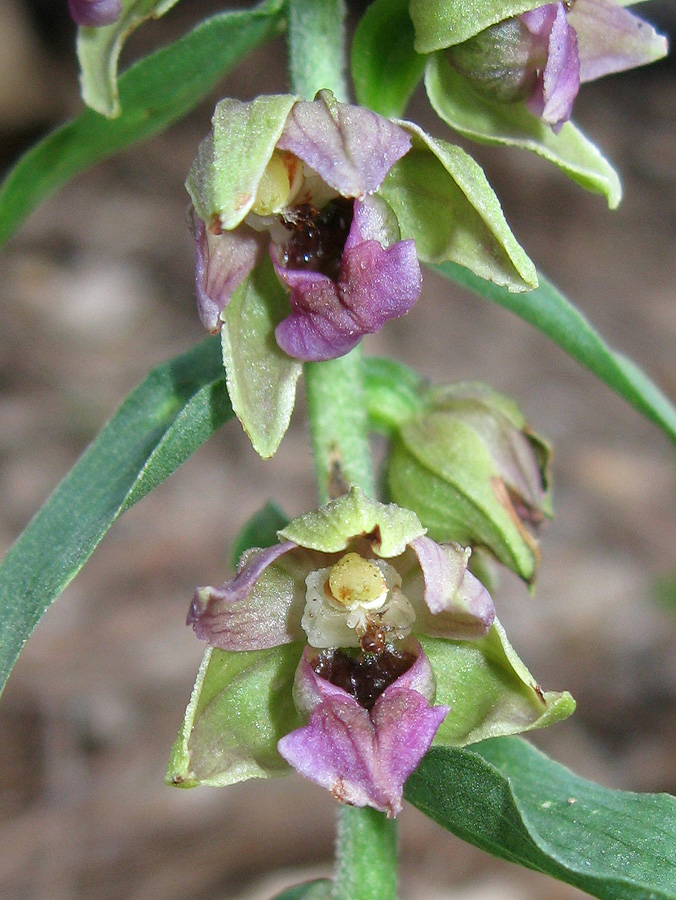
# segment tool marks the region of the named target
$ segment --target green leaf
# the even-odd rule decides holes
[[[304,648],[304,641],[256,651],[225,651],[209,647],[205,653],[179,734],[172,750],[166,778],[168,784],[183,787],[192,787],[200,785],[223,786],[252,778],[265,778],[288,773],[292,769],[276,750],[279,739],[302,724],[292,698],[294,676]]]
[[[543,5],[548,0],[472,0],[471,7],[462,2],[449,2],[449,0],[410,0],[410,12],[415,28],[415,46],[418,53],[427,53],[460,43],[498,22]]]
[[[431,137],[413,123],[401,121],[400,125],[412,135],[413,148],[391,168],[379,192],[396,214],[403,238],[414,238],[419,258],[426,262],[453,261],[467,267],[480,276],[515,291],[531,290],[537,283],[537,274],[534,266],[513,235],[505,219],[498,199],[480,167],[462,148]]]
[[[310,882],[292,887],[278,895],[272,900],[330,900],[331,894],[331,882],[327,880],[317,880],[319,881]]]
[[[183,116],[201,100],[230,68],[278,30],[281,18],[276,1],[245,12],[220,13],[203,22],[183,38],[137,62],[120,76],[119,89],[123,113],[112,121],[88,109],[75,119],[52,132],[18,161],[0,188],[0,245],[6,241],[28,215],[51,193],[75,175],[97,162],[132,144],[160,131]]]
[[[406,783],[405,796],[421,811],[458,836],[496,856],[556,877],[604,900],[674,900],[676,896],[676,798],[662,794],[641,794],[610,790],[579,777],[516,737],[492,739],[467,750],[432,749]]]
[[[376,0],[367,9],[360,21],[354,36],[351,54],[351,70],[358,102],[386,117],[397,117],[401,116],[415,88],[422,77],[426,59],[414,51],[414,32],[408,9],[408,0]]]
[[[148,18],[159,18],[175,4],[178,0],[122,0],[122,11],[117,21],[109,25],[100,27],[82,27],[78,28],[77,50],[81,71],[81,86],[83,99],[89,106],[105,116],[116,117],[120,114],[120,109],[117,86],[117,65],[122,46],[129,34]]]
[[[236,568],[242,554],[247,550],[255,547],[266,548],[278,543],[277,532],[283,528],[289,523],[289,519],[274,502],[269,502],[252,516],[238,534],[231,548],[231,561],[233,568]]]
[[[450,706],[450,711],[436,733],[433,746],[460,747],[497,736],[519,733],[548,726],[571,715],[575,708],[575,702],[568,692],[543,692],[511,646],[501,624],[496,619],[487,636],[471,641],[454,641],[417,635],[431,665],[437,682],[436,704]]]
[[[602,194],[606,199],[610,208],[616,208],[621,200],[622,190],[618,174],[601,152],[570,122],[565,123],[557,135],[521,103],[502,103],[487,99],[471,88],[467,79],[455,72],[442,54],[434,54],[428,61],[425,74],[425,84],[429,100],[438,116],[447,124],[465,137],[484,143],[513,146],[532,151],[558,166],[567,176],[587,190]]]
[[[436,268],[441,274],[463,285],[472,291],[510,310],[541,331],[650,420],[660,427],[672,440],[676,441],[676,408],[667,397],[638,366],[622,354],[611,349],[582,313],[541,275],[541,286],[530,293],[515,295],[502,288],[489,284],[462,267],[447,263]]]
[[[48,606],[75,577],[109,528],[120,515],[170,475],[233,414],[223,380],[216,338],[156,368],[130,395],[10,549],[0,567],[0,689],[4,685],[23,646]]]
[[[224,364],[229,393],[236,414],[250,439],[255,450],[264,459],[274,455],[288,427],[295,400],[297,382],[302,370],[302,364],[284,353],[276,343],[274,332],[276,326],[289,312],[287,293],[275,273],[271,260],[267,257],[235,292],[222,314],[224,324],[221,331]]]

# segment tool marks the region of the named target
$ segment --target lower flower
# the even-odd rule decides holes
[[[544,695],[509,645],[495,617],[491,596],[467,568],[469,552],[454,544],[438,544],[426,537],[417,517],[409,510],[377,503],[356,489],[321,509],[300,517],[279,532],[280,544],[244,553],[236,576],[219,588],[207,587],[197,590],[188,618],[198,636],[210,644],[169,769],[168,781],[178,785],[221,784],[280,773],[286,764],[333,793],[340,802],[372,807],[394,817],[401,809],[404,784],[434,741],[457,746],[497,734],[525,730],[571,713],[573,705],[568,695]]]

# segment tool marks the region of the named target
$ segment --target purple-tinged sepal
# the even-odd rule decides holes
[[[119,117],[121,110],[118,93],[117,77],[118,59],[122,48],[128,36],[143,22],[150,18],[159,18],[179,0],[69,0],[70,13],[79,26],[77,40],[77,53],[80,66],[81,91],[84,102],[98,112],[110,118]]]
[[[407,668],[364,706],[353,693],[317,673],[324,671],[330,676],[331,663],[316,652],[306,650],[297,671],[294,692],[298,709],[310,717],[308,724],[291,732],[279,741],[278,751],[299,773],[332,792],[339,801],[360,807],[369,806],[394,817],[402,810],[403,785],[429,748],[441,723],[449,711],[448,707],[430,705],[434,695],[434,675],[418,644],[414,645]],[[368,670],[362,675],[358,661],[353,667],[352,683],[371,677],[368,663],[362,660],[361,667]],[[336,664],[333,677],[340,681],[341,666]]]
[[[69,10],[71,17],[79,26],[98,27],[111,24],[118,20],[122,10],[122,0],[68,0]]]

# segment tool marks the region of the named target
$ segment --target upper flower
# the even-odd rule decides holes
[[[68,0],[70,15],[79,26],[99,26],[108,25],[116,22],[122,12],[122,0]]]
[[[581,83],[651,62],[667,54],[667,42],[647,23],[632,13],[616,0],[570,0],[537,6],[484,28],[467,40],[456,41],[451,30],[444,40],[438,19],[435,23],[428,10],[423,14],[414,0],[412,13],[416,26],[417,43],[432,50],[447,46],[450,64],[470,81],[473,87],[488,98],[502,102],[524,101],[528,109],[556,131],[571,117],[573,104]],[[523,9],[525,4],[519,3],[517,8]]]
[[[312,103],[289,95],[262,97],[248,103],[227,99],[216,105],[212,133],[203,141],[186,185],[193,201],[191,220],[197,248],[196,282],[200,315],[205,326],[216,332],[221,326],[221,314],[233,293],[260,260],[268,244],[277,275],[289,291],[291,314],[278,325],[274,336],[287,354],[302,360],[324,360],[344,354],[354,347],[365,333],[378,331],[387,319],[405,314],[414,304],[421,290],[421,275],[413,239],[401,241],[397,219],[388,204],[376,193],[390,169],[410,149],[411,139],[399,126],[367,110],[337,102],[331,93],[323,90]]]
[[[415,513],[393,505],[381,505],[356,489],[320,509],[301,516],[278,532],[280,544],[244,553],[235,577],[219,588],[205,587],[196,591],[187,621],[214,649],[206,655],[169,770],[169,782],[188,786],[200,783],[221,784],[279,773],[287,763],[349,804],[371,806],[395,816],[401,808],[403,785],[434,740],[457,747],[488,737],[536,727],[569,714],[574,706],[568,695],[544,694],[513,651],[496,619],[490,594],[468,570],[469,552],[456,544],[438,544],[428,538]]]

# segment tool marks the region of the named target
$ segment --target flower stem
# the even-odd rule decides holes
[[[343,0],[289,0],[288,40],[289,44],[289,60],[292,89],[310,101],[320,89],[330,89],[339,101],[346,102],[349,94],[345,76],[344,47],[344,30],[345,10]]]
[[[397,833],[395,820],[386,818],[384,814],[373,809],[342,806],[339,815],[336,848],[336,861],[331,900],[396,900],[397,874]]]
[[[374,489],[364,388],[361,348],[357,346],[351,353],[337,359],[305,365],[305,379],[309,421],[320,503],[343,493],[349,484],[358,484],[372,497]],[[370,808],[357,808],[342,805],[339,809],[335,870],[331,895],[332,900],[396,900],[397,862],[397,834],[395,821]],[[345,13],[343,0],[289,0],[289,53],[292,90],[311,100],[320,89],[329,88],[340,102],[349,99],[345,71],[344,21]]]
[[[344,492],[350,484],[358,484],[371,496],[374,492],[363,381],[361,347],[357,348],[347,355],[331,361],[305,364],[305,377],[308,412],[320,503],[324,503]]]

